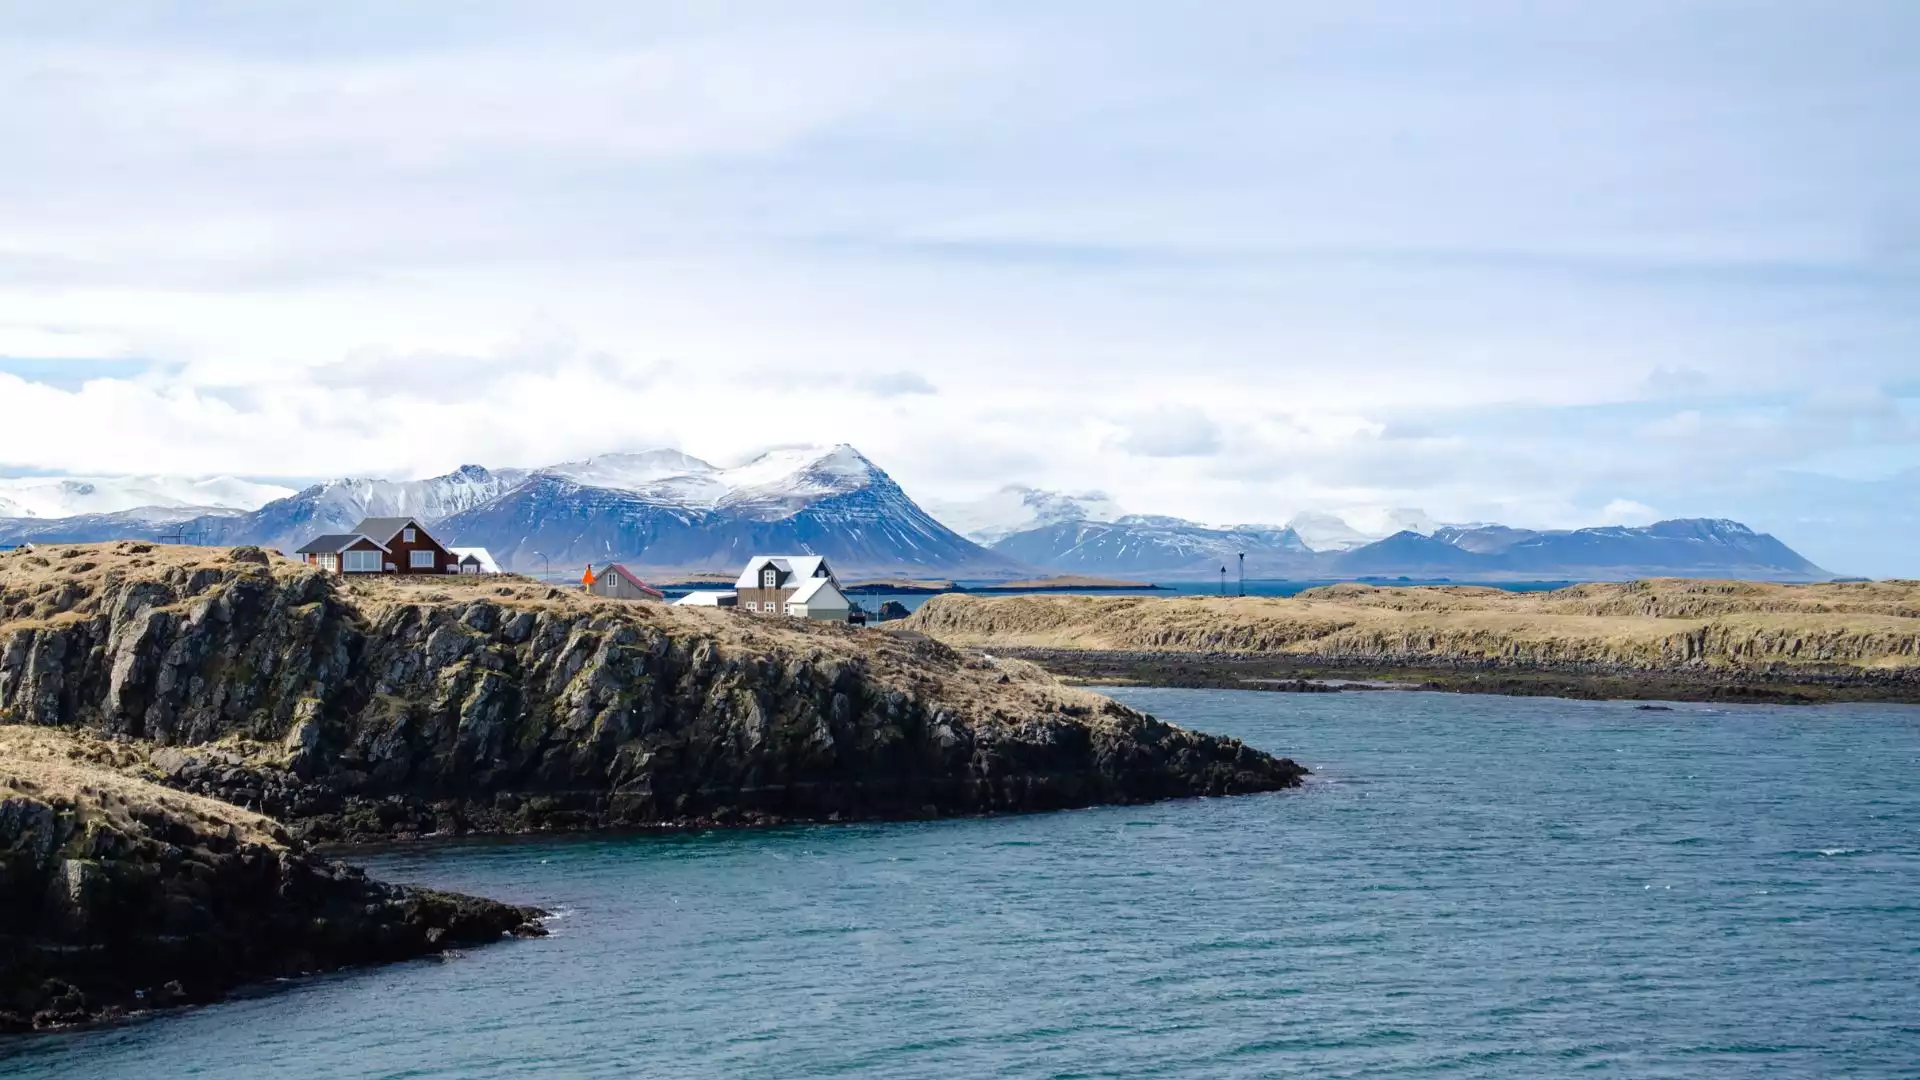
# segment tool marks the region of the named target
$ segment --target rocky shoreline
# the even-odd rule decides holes
[[[755,825],[1023,812],[1297,787],[1306,769],[1233,740],[1195,733],[1055,680],[1029,663],[964,654],[935,642],[851,627],[607,600],[511,577],[345,581],[255,549],[169,548],[126,542],[0,554],[0,736],[0,773],[19,779],[0,814],[0,907],[12,913],[0,1027],[56,1026],[162,1003],[208,1000],[241,981],[397,958],[534,928],[537,911],[377,882],[313,855],[308,846],[474,834]],[[39,755],[91,773],[42,790],[18,760],[34,731],[71,745]],[[145,816],[91,803],[111,780],[138,785]],[[220,956],[204,977],[181,977],[190,956]]]
[[[111,1020],[142,1011],[214,1001],[241,984],[406,959],[515,936],[541,936],[543,911],[462,895],[372,880],[357,868],[320,858],[265,817],[132,778],[114,764],[114,749],[56,731],[0,727],[0,990],[0,1033],[54,1029]]]
[[[1239,654],[1006,648],[995,653],[1028,660],[1067,682],[1084,685],[1126,685],[1316,693],[1415,690],[1601,700],[1684,701],[1761,704],[1816,704],[1842,702],[1920,703],[1920,673],[1898,671],[1818,670],[1654,671],[1597,663],[1504,663],[1497,661],[1436,660],[1414,663],[1315,655],[1249,656]]]
[[[1920,582],[1840,582],[1802,585],[1668,579],[1583,585],[1531,594],[1468,586],[1384,587],[1347,584],[1308,589],[1292,597],[1095,598],[1091,597],[935,597],[906,620],[905,628],[951,645],[1028,659],[1073,682],[1121,682],[1251,689],[1387,688],[1567,697],[1809,703],[1832,701],[1920,702]]]

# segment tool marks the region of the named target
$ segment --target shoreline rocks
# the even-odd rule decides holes
[[[360,869],[315,856],[267,818],[129,777],[109,764],[88,761],[84,743],[40,729],[0,728],[0,1033],[51,1029],[114,1019],[132,1012],[217,1000],[242,984],[435,954],[457,946],[544,934],[537,909],[370,879]]]
[[[254,552],[97,545],[41,554],[38,566],[0,555],[0,721],[77,727],[153,749],[150,777],[282,817],[300,836],[331,841],[451,833],[901,818],[1037,810],[1295,787],[1306,770],[1232,740],[1187,731],[1096,695],[1063,687],[1031,664],[961,654],[933,641],[875,630],[609,600],[503,578],[347,580]]]

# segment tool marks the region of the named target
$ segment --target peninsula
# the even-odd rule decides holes
[[[1414,688],[1565,696],[1773,701],[1877,700],[1920,701],[1920,581],[1790,584],[1660,579],[1522,593],[1475,586],[1391,587],[1345,584],[1309,589],[1291,598],[1018,596],[989,598],[944,595],[929,600],[903,625],[949,645],[1032,659],[1058,674],[1080,680],[1252,688],[1313,689],[1387,684]]]
[[[965,654],[928,640],[836,624],[605,599],[508,575],[346,579],[258,550],[158,546],[128,542],[0,553],[0,726],[0,771],[10,785],[0,796],[0,909],[9,912],[6,1023],[66,1023],[146,1001],[210,996],[239,980],[401,956],[526,924],[529,910],[382,886],[311,861],[303,845],[477,833],[725,826],[1025,811],[1276,790],[1298,785],[1306,769],[1229,739],[1187,731],[1092,693],[1063,686],[1031,664]],[[252,941],[241,920],[310,920],[319,909],[288,897],[321,880],[352,883],[339,897],[370,912],[363,921],[336,922],[325,950],[295,934]],[[202,984],[169,973],[185,954],[99,952],[100,939],[176,941],[175,914],[237,959]],[[89,914],[121,909],[123,883],[150,882],[215,877],[249,893],[189,910],[156,894],[133,923]]]

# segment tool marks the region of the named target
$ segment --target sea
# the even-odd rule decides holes
[[[1118,588],[1094,590],[1060,589],[1005,589],[990,581],[956,582],[961,588],[969,590],[991,589],[979,595],[994,596],[1039,594],[1065,594],[1111,596],[1254,596],[1289,597],[1311,588],[1340,583],[1351,583],[1353,579],[1323,580],[1269,579],[1240,581],[1230,577],[1221,580],[1144,583],[1138,588]],[[1566,587],[1570,581],[1457,582],[1440,578],[1391,578],[1364,579],[1359,583],[1383,586],[1470,584],[1518,592],[1544,591]],[[849,595],[867,611],[876,611],[886,601],[897,601],[910,613],[936,593],[877,593],[858,591]],[[667,590],[669,599],[684,595],[686,590]]]
[[[232,1001],[93,1030],[0,1042],[0,1075],[23,1078],[885,1077],[889,1078],[1284,1077],[1916,1077],[1920,1067],[1920,709],[1896,706],[1724,707],[1370,692],[1316,694],[1122,688],[1115,695],[1168,719],[1296,757],[1315,772],[1299,791],[1023,816],[660,835],[429,844],[355,853],[377,875],[541,905],[554,911],[553,934],[390,967],[296,980]]]

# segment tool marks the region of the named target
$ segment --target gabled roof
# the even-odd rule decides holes
[[[691,592],[672,603],[676,606],[731,606],[737,598],[737,593],[730,591],[715,591],[710,590]]]
[[[626,581],[630,585],[650,595],[656,599],[664,599],[664,593],[649,585],[634,575],[621,564],[615,563],[608,566],[606,572],[615,574]]]
[[[384,551],[390,551],[387,547],[363,533],[350,533],[348,534],[327,534],[316,537],[298,549],[294,554],[338,554],[361,540],[365,540]]]
[[[757,588],[761,570],[770,564],[783,572],[783,587],[791,578],[812,579],[824,568],[827,579],[832,577],[831,568],[827,566],[824,557],[816,555],[781,555],[777,556],[757,556],[751,559],[736,584],[737,589]]]
[[[383,543],[388,543],[405,528],[410,525],[424,533],[428,530],[413,517],[370,517],[362,520],[355,527],[355,531]]]
[[[446,549],[464,565],[470,561],[477,562],[482,573],[491,574],[501,573],[501,569],[488,550],[482,547],[457,547]]]
[[[793,604],[802,604],[837,600],[841,604],[845,604],[845,596],[835,587],[831,577],[811,577],[801,583],[795,592],[786,602]]]

